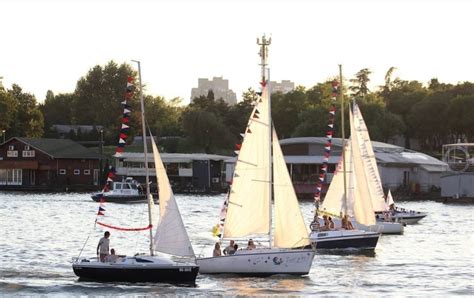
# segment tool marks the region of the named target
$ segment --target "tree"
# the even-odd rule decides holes
[[[14,100],[13,96],[2,87],[0,85],[0,132],[5,129],[5,134],[11,136],[15,136],[10,130],[13,125],[15,121],[15,117],[17,113],[18,103]]]
[[[367,68],[363,68],[365,69],[361,69],[357,74],[356,72],[356,77],[355,79],[351,79],[350,81],[353,85],[349,87],[349,90],[352,91],[352,96],[356,97],[357,98],[362,98],[367,95],[370,91],[367,85],[369,81],[370,81],[369,76],[372,72]]]
[[[298,116],[300,112],[306,110],[308,106],[307,96],[304,87],[299,86],[294,91],[284,94],[280,92],[272,94],[272,119],[276,128],[278,128],[277,132],[280,139],[288,138],[291,137],[299,123]]]
[[[16,84],[13,84],[11,89],[7,91],[16,103],[17,108],[14,117],[14,121],[11,126],[10,135],[16,136],[37,137],[41,137],[43,134],[44,121],[43,116],[37,105],[36,98],[31,94],[23,92],[21,87]]]
[[[44,116],[44,120],[45,132],[51,133],[51,129],[52,125],[59,124],[71,124],[75,121],[72,118],[72,106],[74,102],[74,96],[72,93],[60,94],[55,96],[51,90],[48,90],[45,101],[42,105],[39,106]]]

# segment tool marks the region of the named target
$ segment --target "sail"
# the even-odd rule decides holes
[[[383,211],[387,210],[385,199],[380,176],[377,165],[375,156],[368,131],[367,127],[357,104],[354,104],[353,121],[357,138],[361,151],[361,156],[364,164],[364,168],[369,186],[370,196],[372,201],[372,205],[375,211]]]
[[[152,142],[153,154],[155,165],[156,174],[159,191],[160,220],[159,220],[154,239],[154,249],[160,252],[178,256],[185,256],[194,257],[194,252],[183,222],[169,182],[168,177],[156,145],[152,137]]]
[[[375,215],[372,203],[373,201],[371,197],[370,180],[369,174],[366,170],[366,166],[363,159],[363,149],[358,138],[355,125],[354,124],[354,118],[351,110],[350,113],[351,143],[352,163],[352,179],[354,179],[353,184],[353,196],[352,200],[354,217],[355,217],[356,221],[364,225],[371,225],[375,224]]]
[[[344,197],[344,182],[343,161],[342,156],[337,166],[331,182],[323,202],[320,209],[338,217],[341,212],[346,213],[346,201]],[[351,149],[350,142],[347,142],[344,150],[346,167],[346,180],[350,173],[352,173],[352,166]],[[349,215],[353,215],[351,211],[352,211],[352,205],[347,201],[347,212]],[[353,183],[349,184],[348,192],[352,189],[351,187]],[[350,196],[348,193],[348,200],[350,200]]]
[[[291,248],[309,245],[308,234],[300,209],[299,205],[287,167],[284,158],[275,129],[273,129],[273,179],[274,191],[275,223],[274,246],[281,248]]]
[[[388,190],[387,199],[387,206],[390,206],[394,204],[393,196],[392,195],[390,189]]]
[[[270,188],[269,165],[270,144],[269,125],[270,118],[268,104],[269,99],[268,88],[263,87],[261,101],[257,104],[252,112],[240,149],[236,163],[229,198],[229,203],[224,228],[223,238],[229,238],[244,237],[255,234],[268,234],[270,230],[269,223],[270,210],[269,193]]]

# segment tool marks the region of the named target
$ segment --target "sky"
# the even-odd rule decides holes
[[[404,80],[416,80],[426,83],[433,77],[449,84],[474,80],[473,0],[359,0],[253,0],[187,0],[132,0],[0,0],[0,76],[6,89],[16,82],[26,92],[33,93],[40,103],[44,100],[47,90],[52,90],[55,94],[73,92],[77,81],[96,65],[104,65],[112,59],[119,64],[133,60],[141,60],[142,78],[147,94],[163,96],[168,99],[180,97],[188,104],[192,88],[197,86],[198,78],[224,77],[240,99],[242,92],[251,87],[257,89],[260,74],[257,38],[263,34],[273,37],[268,54],[272,80],[292,80],[295,84],[310,87],[338,74],[338,64],[342,64],[344,76],[350,78],[363,67],[372,70],[370,86],[374,89],[383,83],[385,73],[392,66],[398,68],[393,75]]]

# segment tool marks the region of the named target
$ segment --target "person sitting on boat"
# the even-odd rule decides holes
[[[236,244],[234,244],[233,249],[233,251],[231,251],[230,255],[231,253],[231,255],[236,253],[238,249],[238,245]]]
[[[224,255],[230,255],[234,253],[235,252],[234,249],[234,240],[230,240],[230,242],[228,246],[223,250]]]
[[[219,242],[216,242],[215,247],[213,251],[213,257],[221,256],[222,255],[221,253],[220,246]]]
[[[354,230],[354,228],[347,214],[344,216],[346,223],[346,229],[349,230]]]
[[[112,248],[110,251],[110,255],[108,255],[105,259],[106,262],[114,263],[118,260],[118,256],[115,254],[115,250]]]
[[[312,222],[311,221],[310,227],[311,231],[320,231],[320,224],[319,222],[317,213],[316,213]]]
[[[323,215],[324,225],[321,229],[323,231],[328,231],[329,229],[329,224],[328,217],[327,215]]]
[[[99,241],[97,248],[97,255],[99,256],[99,260],[102,262],[105,262],[105,260],[109,252],[109,247],[110,241],[109,236],[110,238],[110,233],[111,232],[107,231],[104,233],[104,237],[102,237]]]
[[[252,239],[249,239],[247,249],[250,250],[255,249],[256,247]]]
[[[335,224],[330,216],[328,218],[328,224],[329,230],[334,230],[335,228]]]

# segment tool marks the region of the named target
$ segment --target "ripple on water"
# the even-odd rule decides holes
[[[160,294],[203,295],[366,295],[373,296],[378,294],[399,295],[447,295],[472,294],[474,275],[473,249],[474,245],[473,206],[452,206],[431,202],[402,202],[403,207],[429,212],[428,216],[420,224],[407,226],[403,236],[384,236],[380,238],[375,254],[367,255],[345,251],[332,252],[322,251],[317,253],[309,277],[276,276],[268,278],[252,278],[199,275],[193,288],[171,285],[79,282],[71,269],[71,258],[77,256],[85,241],[89,237],[84,249],[84,256],[94,255],[97,242],[104,230],[93,227],[98,205],[85,194],[40,194],[0,193],[0,229],[2,233],[0,240],[0,294],[40,295],[45,294],[70,295],[156,295]],[[192,196],[176,195],[184,221],[197,254],[210,254],[215,240],[209,231],[217,223],[224,196]],[[106,215],[103,220],[111,224],[135,227],[147,225],[146,204],[126,205],[106,204]],[[120,254],[132,255],[138,252],[146,252],[148,248],[148,233],[131,233],[112,231],[111,244]],[[311,202],[300,202],[307,223],[313,216]]]

